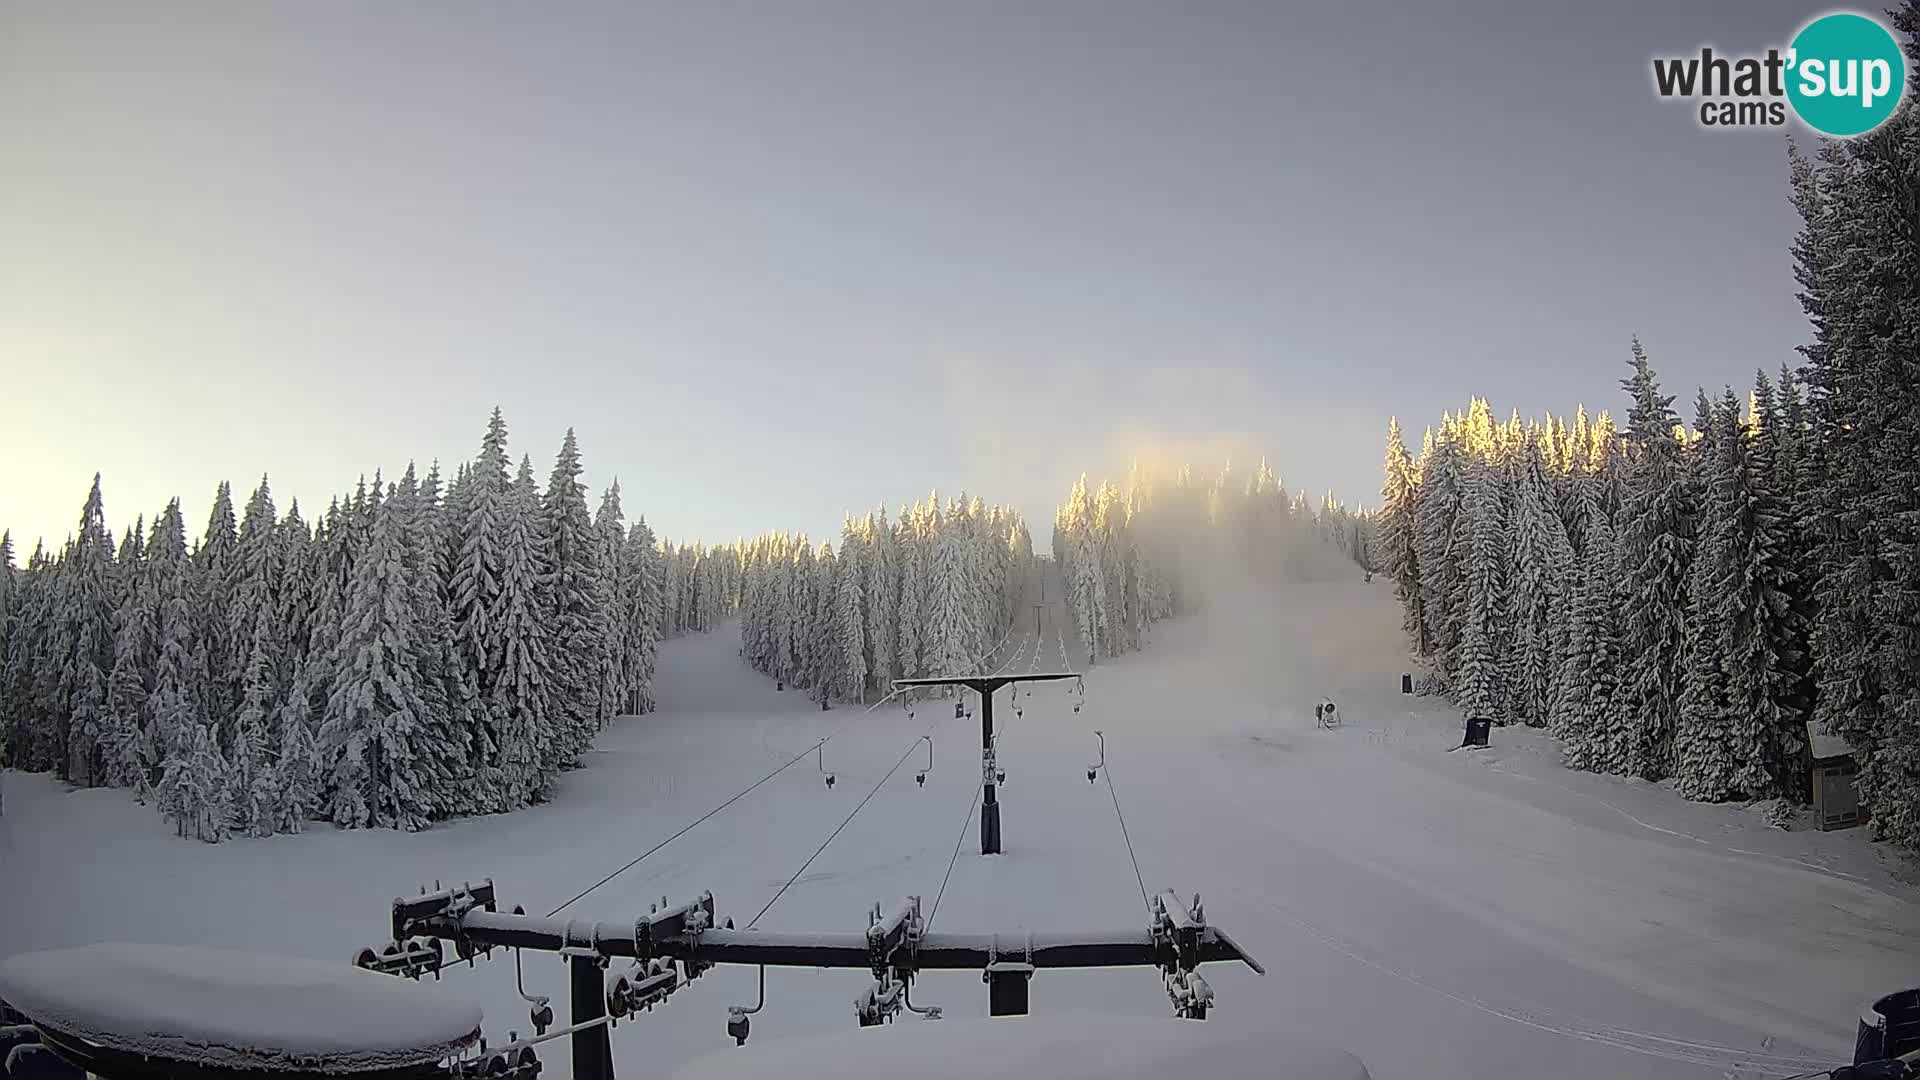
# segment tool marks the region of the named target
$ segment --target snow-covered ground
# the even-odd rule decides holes
[[[1550,739],[1536,732],[1495,730],[1492,750],[1456,752],[1459,718],[1438,703],[1398,695],[1398,615],[1385,582],[1347,580],[1233,593],[1202,617],[1157,627],[1149,650],[1093,669],[1081,715],[1061,684],[1037,688],[1018,718],[1001,703],[1005,856],[982,860],[968,814],[978,778],[978,727],[938,706],[821,712],[745,669],[731,628],[662,645],[659,714],[622,720],[548,806],[412,834],[315,832],[210,846],[175,839],[160,818],[119,791],[63,791],[45,777],[8,774],[0,833],[0,954],[104,940],[210,945],[342,960],[383,937],[391,897],[437,880],[494,878],[503,903],[545,913],[828,734],[829,791],[811,760],[796,765],[567,909],[580,917],[622,921],[654,900],[713,890],[721,911],[746,925],[923,732],[933,731],[937,759],[923,789],[903,766],[759,922],[764,928],[860,930],[870,903],[918,893],[932,909],[958,841],[961,854],[932,918],[944,930],[1109,928],[1144,922],[1141,897],[1105,784],[1086,783],[1098,727],[1147,888],[1202,893],[1209,915],[1268,967],[1264,978],[1242,968],[1209,969],[1221,1017],[1350,1047],[1378,1077],[1776,1077],[1846,1060],[1863,1001],[1920,982],[1920,895],[1908,867],[1851,832],[1779,831],[1750,809],[1686,804],[1661,787],[1561,770]],[[725,1046],[726,1005],[754,1000],[754,972],[721,968],[613,1036],[617,1063],[654,1074]],[[860,973],[771,970],[753,1041],[851,1028]],[[1168,1007],[1153,971],[1040,972],[1031,989],[1035,1016],[1069,1008],[1161,1017]],[[449,971],[440,989],[483,1005],[491,1040],[528,1027],[509,957]],[[994,660],[1014,670],[1054,669],[1074,649],[1052,606],[1037,638],[1023,626]],[[987,995],[976,974],[931,973],[914,994],[957,1018],[984,1015]],[[565,999],[565,970],[552,956],[526,958],[528,989]],[[1311,706],[1324,693],[1340,703],[1344,728],[1316,730]],[[550,1068],[565,1067],[564,1043],[542,1047]]]

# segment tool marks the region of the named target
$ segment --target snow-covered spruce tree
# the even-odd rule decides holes
[[[151,769],[157,762],[148,727],[148,700],[153,688],[159,643],[159,605],[152,575],[146,568],[143,551],[140,572],[131,580],[117,611],[112,668],[108,678],[105,782],[132,790],[137,801],[146,802]]]
[[[1564,534],[1547,471],[1545,433],[1535,431],[1520,454],[1520,475],[1513,510],[1513,577],[1510,583],[1509,605],[1514,628],[1508,673],[1512,715],[1525,723],[1542,727],[1550,718],[1556,659],[1552,631],[1555,616],[1565,613],[1560,594],[1572,568],[1572,552]]]
[[[284,631],[287,654],[290,661],[304,658],[310,637],[315,585],[312,553],[313,535],[300,510],[298,499],[293,499],[277,530],[279,552],[278,559],[283,577],[279,592],[280,608],[279,617]]]
[[[1779,493],[1792,480],[1774,458],[1782,444],[1770,427],[1781,422],[1772,387],[1763,372],[1757,372],[1745,436],[1737,446],[1740,459],[1728,528],[1736,577],[1728,591],[1728,608],[1718,620],[1727,641],[1729,707],[1737,714],[1757,716],[1768,732],[1767,765],[1778,791],[1803,800],[1810,797],[1808,767],[1811,761],[1804,722],[1808,714],[1806,597],[1794,553],[1795,537],[1790,499]]]
[[[112,593],[114,544],[104,519],[100,479],[97,473],[82,512],[79,529],[60,564],[61,583],[55,654],[60,664],[57,705],[65,713],[58,721],[63,734],[59,776],[92,786],[104,782],[108,726],[107,677],[113,664],[115,602]]]
[[[232,818],[230,766],[219,744],[219,735],[211,724],[197,725],[186,770],[189,792],[189,834],[205,842],[216,843],[228,838]]]
[[[836,615],[839,609],[839,585],[840,573],[835,552],[828,543],[821,543],[816,561],[815,609],[810,624],[810,636],[816,674],[813,686],[815,700],[831,701],[845,662],[841,655],[841,644]]]
[[[662,569],[662,613],[659,631],[663,638],[674,637],[685,631],[683,613],[684,572],[679,550],[671,541],[663,541],[661,549]]]
[[[401,528],[402,563],[416,630],[413,658],[423,710],[419,720],[419,768],[431,817],[442,818],[473,813],[480,809],[473,792],[471,733],[476,724],[476,690],[453,640],[447,594],[449,552],[437,464],[432,465],[424,482],[418,482],[411,462],[389,500]]]
[[[1766,445],[1752,447],[1752,458],[1763,471],[1768,492],[1776,504],[1780,519],[1777,529],[1777,559],[1783,574],[1797,648],[1785,659],[1790,681],[1788,696],[1801,725],[1789,743],[1805,744],[1804,721],[1812,716],[1814,689],[1811,635],[1816,607],[1814,574],[1810,562],[1817,518],[1814,468],[1804,398],[1794,371],[1783,363],[1777,392],[1763,378],[1756,380],[1756,403],[1760,405]],[[1781,777],[1785,790],[1810,798],[1810,777],[1805,767],[1795,767],[1795,777]]]
[[[899,570],[896,656],[904,677],[922,677],[926,671],[922,661],[921,629],[924,619],[922,603],[927,591],[929,552],[923,534],[920,509],[915,504],[903,510],[898,523]]]
[[[1728,711],[1723,636],[1712,622],[1724,605],[1723,591],[1732,574],[1724,514],[1731,510],[1719,439],[1720,429],[1730,418],[1714,415],[1702,389],[1699,395],[1695,435],[1688,449],[1686,463],[1693,487],[1722,489],[1701,503],[1687,589],[1687,614],[1682,633],[1682,683],[1674,734],[1674,778],[1681,795],[1695,800],[1720,801],[1746,792],[1741,779],[1751,780],[1758,748],[1748,744],[1735,745],[1735,719]]]
[[[164,776],[155,793],[164,817],[173,823],[179,836],[214,843],[224,840],[230,832],[231,810],[228,800],[230,792],[227,764],[218,744],[218,737],[211,724],[192,723],[190,732],[178,748],[171,751],[163,767]]]
[[[952,523],[940,534],[931,571],[932,593],[925,634],[929,670],[939,676],[974,674],[978,667],[978,658],[969,649],[968,642],[978,637],[973,622],[974,608],[968,593],[971,568],[966,539],[958,523]]]
[[[395,497],[376,512],[368,550],[356,563],[334,665],[335,675],[318,739],[329,766],[329,815],[336,824],[352,829],[372,825],[417,830],[431,817],[432,795],[421,746],[427,708],[421,694],[416,595],[405,566],[405,502]]]
[[[1499,648],[1508,616],[1506,584],[1503,580],[1500,553],[1507,543],[1502,525],[1497,472],[1492,462],[1476,462],[1467,469],[1460,514],[1466,545],[1463,562],[1464,597],[1461,609],[1459,660],[1452,682],[1457,703],[1469,718],[1504,719],[1506,696]]]
[[[1737,788],[1750,797],[1782,793],[1804,798],[1807,745],[1796,671],[1806,632],[1790,597],[1796,586],[1782,556],[1784,514],[1770,487],[1772,445],[1764,427],[1765,405],[1758,394],[1746,426],[1737,426],[1738,406],[1730,390],[1721,400],[1720,462],[1709,497],[1716,510],[1715,549],[1730,569],[1718,589],[1719,606],[1713,618],[1725,664],[1727,702],[1734,744],[1742,748],[1744,772]]]
[[[1625,578],[1626,606],[1622,613],[1622,673],[1628,681],[1624,700],[1633,723],[1632,771],[1646,779],[1657,780],[1672,774],[1674,733],[1683,681],[1684,631],[1696,508],[1669,395],[1664,396],[1638,339],[1632,343],[1632,374],[1621,384],[1635,402],[1629,416],[1630,453],[1627,460],[1619,534],[1619,560]]]
[[[1873,759],[1888,730],[1886,672],[1878,657],[1890,634],[1878,617],[1876,594],[1888,579],[1876,435],[1889,424],[1889,375],[1878,343],[1886,331],[1874,325],[1895,294],[1891,284],[1876,273],[1882,244],[1872,233],[1886,218],[1886,205],[1848,143],[1825,143],[1817,166],[1789,147],[1794,200],[1804,222],[1794,250],[1801,302],[1814,329],[1813,340],[1802,348],[1810,418],[1813,480],[1809,508],[1814,512],[1809,567],[1816,579],[1819,602],[1811,633],[1815,686],[1814,718],[1862,752],[1860,792],[1881,829],[1882,771]]]
[[[1875,596],[1878,620],[1886,630],[1877,658],[1884,672],[1882,705],[1887,727],[1862,769],[1876,797],[1875,826],[1882,836],[1909,848],[1920,848],[1920,677],[1914,657],[1920,656],[1920,460],[1914,452],[1920,429],[1920,302],[1920,255],[1913,243],[1916,177],[1920,177],[1920,111],[1909,102],[1893,121],[1850,150],[1863,157],[1861,173],[1868,178],[1869,194],[1861,201],[1871,209],[1877,243],[1874,284],[1880,288],[1880,311],[1891,312],[1877,360],[1883,372],[1882,390],[1893,400],[1880,403],[1892,422],[1874,433],[1879,488],[1874,509],[1886,526],[1882,540],[1888,580]],[[1920,69],[1920,2],[1909,0],[1891,13],[1896,27],[1905,34],[1909,73]]]
[[[1421,599],[1420,608],[1425,621],[1429,660],[1424,681],[1426,691],[1446,692],[1450,687],[1457,654],[1459,622],[1455,608],[1455,597],[1461,578],[1462,557],[1452,544],[1461,505],[1463,457],[1450,430],[1450,418],[1437,434],[1430,432],[1419,462],[1421,482],[1416,491],[1414,508],[1415,550],[1420,572]]]
[[[517,805],[546,799],[561,762],[567,759],[562,725],[554,708],[552,678],[553,660],[547,632],[557,608],[550,557],[551,545],[541,512],[541,496],[528,455],[523,456],[508,498],[507,532],[502,580],[503,616],[493,622],[500,635],[491,651],[503,659],[501,677],[495,682],[496,704],[505,720],[501,729],[512,735],[524,735],[524,743],[510,738],[500,746],[506,785]]]
[[[1583,504],[1581,515],[1587,526],[1570,605],[1568,648],[1557,707],[1556,733],[1563,739],[1566,763],[1573,768],[1607,772],[1622,772],[1624,733],[1613,712],[1619,660],[1617,628],[1616,549],[1611,521],[1600,507],[1595,484],[1582,484],[1577,491]]]
[[[598,696],[597,711],[603,727],[615,717],[630,711],[634,696],[627,664],[628,618],[631,610],[622,602],[628,590],[628,577],[634,568],[625,553],[627,531],[620,503],[619,483],[616,477],[611,486],[604,491],[593,521],[598,563],[601,569],[598,603],[605,614],[606,639],[594,688]]]
[[[794,615],[790,628],[790,647],[795,659],[794,686],[809,690],[817,686],[820,671],[815,651],[816,638],[813,624],[818,607],[818,567],[812,544],[802,536],[794,562],[792,593],[792,607]]]
[[[243,680],[241,705],[236,720],[228,774],[227,802],[233,814],[231,824],[236,831],[255,837],[272,835],[276,830],[279,817],[275,790],[279,783],[272,762],[278,751],[275,738],[285,703],[283,646],[279,638],[277,615],[270,615],[254,622],[249,663]]]
[[[582,470],[576,437],[569,427],[540,504],[552,614],[544,628],[549,638],[549,722],[555,734],[548,769],[571,767],[612,715],[600,713],[600,679],[607,666],[610,621],[604,602],[600,542],[593,529],[580,476]]]
[[[1095,561],[1098,577],[1099,615],[1098,620],[1102,634],[1100,649],[1102,655],[1109,658],[1121,655],[1133,646],[1127,630],[1132,621],[1126,609],[1126,601],[1129,591],[1125,573],[1126,550],[1131,543],[1125,526],[1123,504],[1118,491],[1109,481],[1103,481],[1095,494],[1092,527],[1095,538]]]
[[[1424,656],[1431,650],[1423,611],[1414,517],[1416,491],[1420,478],[1404,445],[1397,417],[1390,419],[1380,514],[1380,540],[1382,568],[1392,580],[1404,614],[1403,625],[1409,644],[1415,655]]]
[[[864,599],[867,606],[867,623],[865,639],[870,655],[870,676],[883,689],[889,689],[893,679],[903,676],[897,660],[900,562],[893,528],[883,506],[866,517],[864,529],[867,538],[867,578]]]
[[[510,733],[516,744],[511,750],[516,758],[527,759],[530,736],[520,715],[502,705],[501,680],[505,659],[498,650],[504,639],[504,628],[498,625],[508,610],[503,588],[512,516],[506,425],[498,407],[492,413],[478,458],[470,464],[459,490],[466,517],[454,523],[460,544],[448,595],[454,633],[466,671],[473,673],[477,713],[483,722],[476,726],[471,759],[479,803],[488,811],[506,811],[520,804],[515,787],[503,773],[503,756]],[[525,781],[524,769],[515,781]]]
[[[217,745],[223,745],[237,710],[247,644],[235,642],[230,614],[236,577],[238,535],[230,483],[220,482],[205,533],[192,557],[195,604],[195,646],[208,672],[204,695],[205,720],[213,725]]]
[[[795,634],[794,627],[801,617],[796,607],[794,552],[805,539],[784,535],[776,537],[766,565],[769,645],[772,655],[772,674],[783,685],[796,683],[798,668],[798,657],[794,647]]]
[[[654,536],[643,516],[630,531],[626,551],[632,563],[628,589],[624,602],[628,609],[627,634],[623,643],[623,651],[634,698],[634,712],[642,714],[653,712],[656,704],[654,685],[657,649],[664,615],[665,563],[656,549]]]
[[[1061,568],[1066,590],[1066,604],[1085,652],[1085,662],[1090,665],[1098,660],[1099,644],[1104,634],[1105,599],[1100,567],[1099,538],[1094,529],[1094,510],[1092,498],[1087,489],[1087,478],[1083,475],[1076,482],[1056,521],[1056,534],[1064,537]]]
[[[257,624],[261,619],[281,617],[279,593],[286,581],[278,519],[267,476],[263,475],[245,508],[237,534],[229,576],[230,605],[227,612],[229,640],[233,643],[234,655],[229,659],[238,670],[237,692],[244,698],[247,671],[251,664]]]
[[[307,628],[307,646],[297,658],[305,664],[304,690],[310,695],[303,707],[312,719],[315,732],[324,716],[335,672],[334,663],[342,630],[356,552],[354,534],[349,521],[350,512],[336,496],[319,522],[308,555],[312,607]]]
[[[1920,847],[1920,679],[1912,659],[1920,650],[1920,496],[1915,493],[1916,342],[1920,342],[1920,254],[1911,242],[1916,161],[1920,153],[1920,113],[1909,106],[1868,136],[1824,144],[1817,164],[1794,158],[1795,197],[1805,224],[1795,252],[1802,302],[1814,326],[1814,340],[1803,350],[1812,423],[1818,532],[1811,565],[1819,581],[1813,638],[1817,694],[1814,715],[1860,750],[1859,788],[1877,835],[1908,847]],[[1892,13],[1896,27],[1909,35],[1909,63],[1920,62],[1920,5],[1909,0]]]
[[[273,772],[273,827],[276,832],[299,833],[315,816],[321,807],[322,763],[314,732],[309,704],[313,698],[304,663],[295,665],[285,707],[279,714],[276,736],[276,760]]]
[[[140,760],[147,765],[147,788],[160,783],[162,764],[171,757],[183,757],[189,752],[192,735],[191,724],[197,722],[197,704],[203,694],[192,659],[193,638],[192,589],[182,514],[177,499],[172,500],[157,522],[149,537],[146,578],[153,595],[156,640],[153,681],[144,703],[145,746]]]
[[[865,637],[864,562],[857,536],[849,530],[843,533],[843,541],[837,566],[834,626],[841,665],[836,682],[840,696],[846,699],[864,702],[868,675]]]
[[[57,610],[54,577],[43,542],[36,542],[21,576],[10,620],[5,676],[10,710],[5,718],[8,760],[12,766],[23,770],[50,769],[54,761],[49,736],[53,679],[49,673],[57,671],[57,665],[48,660],[53,613]]]

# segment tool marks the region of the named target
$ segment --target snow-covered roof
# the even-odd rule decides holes
[[[917,1080],[980,1080],[1163,1080],[1174,1076],[1208,1080],[1370,1080],[1360,1060],[1337,1048],[1272,1037],[1265,1025],[1075,1013],[1043,1013],[1029,1016],[982,1019],[905,1020],[891,1025],[823,1036],[755,1042],[698,1059],[672,1075],[674,1080],[837,1080],[850,1076],[910,1076]]]
[[[1806,725],[1812,757],[1817,760],[1850,756],[1855,753],[1854,748],[1841,737],[1828,732],[1823,722],[1816,720],[1808,720]]]
[[[0,963],[0,995],[38,1025],[108,1048],[198,1064],[267,1071],[303,1070],[348,1073],[428,1064],[448,1056],[479,1037],[481,1009],[398,977],[365,971],[348,965],[225,950],[105,942],[76,948],[19,954]]]

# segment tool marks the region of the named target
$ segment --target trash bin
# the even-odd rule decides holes
[[[1466,721],[1463,747],[1489,747],[1491,720],[1487,718],[1470,718]]]
[[[1413,678],[1411,674],[1403,672],[1400,678],[1400,686],[1402,695],[1411,695],[1414,691]]]
[[[1876,1000],[1863,1010],[1860,1018],[1853,1063],[1860,1064],[1893,1058],[1920,1049],[1920,987],[1890,994]]]

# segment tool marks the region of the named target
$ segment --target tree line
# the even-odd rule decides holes
[[[1622,431],[1608,419],[1494,424],[1484,400],[1427,432],[1417,459],[1407,454],[1397,423],[1390,427],[1379,525],[1380,561],[1395,582],[1412,651],[1425,662],[1427,687],[1450,696],[1470,715],[1546,725],[1562,738],[1570,766],[1672,782],[1695,800],[1808,798],[1810,718],[1854,747],[1861,795],[1880,838],[1920,848],[1920,454],[1920,119],[1911,101],[1891,122],[1864,137],[1824,143],[1812,159],[1789,147],[1790,195],[1803,221],[1791,253],[1813,339],[1772,380],[1760,371],[1746,393],[1697,394],[1691,427],[1682,425],[1637,339],[1623,386],[1631,405]],[[1910,0],[1894,17],[1908,35],[1920,34],[1920,0]]]
[[[123,786],[159,808],[182,835],[207,840],[298,831],[310,820],[413,830],[456,816],[507,811],[548,797],[557,778],[617,713],[650,711],[656,646],[662,634],[709,626],[727,614],[734,573],[700,549],[659,548],[644,519],[626,525],[617,481],[589,514],[576,439],[569,430],[543,489],[525,456],[512,468],[504,419],[495,410],[477,455],[445,482],[436,464],[421,477],[410,464],[398,481],[362,481],[309,525],[296,502],[280,515],[265,477],[237,516],[229,484],[220,485],[205,533],[190,545],[177,498],[149,524],[142,517],[114,544],[96,476],[75,533],[57,553],[37,545],[22,571],[15,568],[10,534],[0,538],[0,760],[86,786]]]
[[[1152,622],[1200,610],[1207,591],[1225,573],[1233,579],[1305,580],[1343,571],[1340,557],[1371,570],[1374,546],[1374,515],[1350,510],[1329,496],[1317,507],[1303,494],[1290,494],[1265,462],[1243,476],[1227,464],[1205,478],[1190,465],[1172,471],[1135,464],[1122,483],[1106,480],[1090,490],[1086,475],[1079,477],[1056,514],[1053,549],[1066,586],[1066,600],[1087,664],[1146,647]]]
[[[864,701],[870,691],[887,691],[895,678],[972,674],[988,667],[1015,619],[1034,561],[1030,532],[1016,511],[964,496],[943,504],[936,494],[907,508],[891,523],[884,507],[844,523],[837,553],[830,543],[815,545],[804,535],[776,532],[742,545],[738,555],[742,582],[741,651],[748,664],[784,685],[807,690],[814,701]]]

